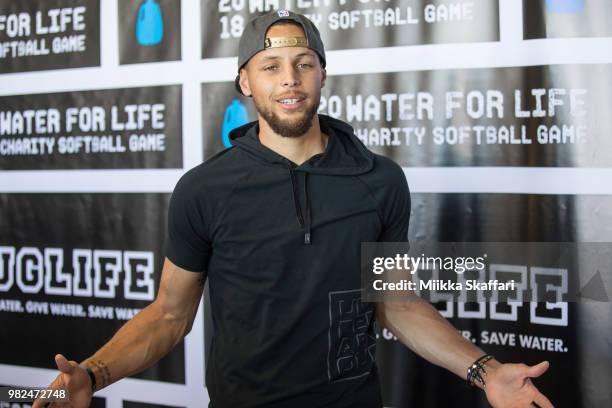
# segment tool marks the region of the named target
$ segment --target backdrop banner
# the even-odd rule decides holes
[[[323,89],[319,112],[349,122],[361,141],[373,151],[391,157],[404,167],[450,166],[612,167],[612,139],[606,136],[612,132],[612,117],[605,112],[612,102],[611,86],[604,86],[612,76],[612,65],[556,65],[486,69],[446,70],[333,76],[328,79]],[[227,145],[229,129],[257,118],[251,98],[237,96],[232,83],[202,83],[202,119],[206,156],[209,157]]]
[[[129,0],[118,0],[119,44],[120,64],[130,64],[165,61],[175,61],[181,59],[181,9],[180,2],[173,0],[147,0],[140,2]]]
[[[0,97],[0,169],[8,170],[79,169],[157,168],[182,168],[182,90],[180,85],[150,87],[7,96]]]
[[[552,365],[548,373],[534,381],[537,387],[554,402],[555,407],[601,407],[610,402],[609,387],[612,377],[608,362],[612,357],[612,351],[609,346],[612,330],[610,292],[612,275],[609,270],[601,270],[601,278],[583,286],[583,294],[596,295],[577,303],[561,302],[557,304],[530,302],[515,304],[437,302],[436,306],[464,336],[501,361],[535,364],[546,359]],[[612,242],[612,196],[536,195],[510,194],[413,194],[410,236],[413,240],[425,239],[446,242],[464,241],[471,242]],[[386,406],[399,407],[424,406],[441,407],[448,406],[489,407],[481,392],[456,379],[455,375],[422,360],[396,340],[394,334],[383,328],[379,337],[378,360],[382,366],[381,377]],[[608,288],[606,292],[599,292],[600,288]]]
[[[61,0],[27,1],[0,0],[0,73],[8,73],[67,68],[100,66],[100,0]]]
[[[523,23],[524,39],[555,38],[598,37],[612,37],[612,26],[608,23],[612,18],[612,3],[607,0],[531,0],[523,2]]]
[[[130,318],[153,300],[158,288],[163,255],[165,217],[169,199],[168,194],[1,194],[0,199],[3,227],[0,233],[0,316],[4,326],[16,329],[1,331],[0,338],[3,346],[0,350],[0,361],[9,364],[46,368],[55,368],[53,357],[58,352],[78,361],[89,356],[105,343]],[[185,384],[184,349],[182,343],[156,365],[135,377],[145,379]]]

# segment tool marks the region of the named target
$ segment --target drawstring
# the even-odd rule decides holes
[[[304,184],[304,191],[306,206],[306,230],[304,238],[304,244],[311,244],[311,223],[310,206],[308,192],[308,173],[305,173]]]
[[[299,223],[301,227],[304,227],[304,222],[300,206],[299,205],[299,200],[296,183],[296,178],[295,173],[291,165],[289,165],[289,169],[291,178],[292,186],[292,191],[295,209],[298,220]]]
[[[304,237],[304,244],[311,244],[311,232],[310,209],[307,186],[307,173],[305,173],[304,186],[304,191],[306,202],[306,224],[305,222],[299,202],[299,198],[297,188],[297,184],[295,172],[292,167],[290,163],[287,164],[289,169],[292,186],[292,192],[295,209],[298,221],[301,227],[306,229]]]

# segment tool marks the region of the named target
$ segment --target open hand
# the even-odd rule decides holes
[[[51,405],[55,407],[88,408],[92,398],[91,381],[86,371],[74,361],[69,361],[61,354],[55,355],[55,361],[60,373],[54,381],[49,384],[48,389],[63,389],[67,390],[69,401],[65,402],[52,402]],[[43,408],[48,402],[37,398],[32,407],[33,408]]]
[[[533,366],[529,366],[524,364],[502,364],[490,370],[487,368],[485,392],[488,400],[494,408],[533,408],[537,407],[546,408],[554,408],[548,398],[538,391],[529,378],[537,378],[549,369],[549,363],[545,361]]]

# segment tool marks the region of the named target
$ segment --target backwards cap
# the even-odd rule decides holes
[[[312,21],[303,15],[286,10],[277,10],[254,18],[248,22],[243,32],[239,42],[238,65],[238,73],[255,54],[268,48],[287,47],[295,46],[300,47],[306,47],[318,53],[323,69],[326,64],[324,47],[318,30]],[[277,22],[285,20],[294,21],[302,27],[306,37],[280,37],[266,38],[266,33],[270,27]],[[241,94],[243,94],[239,84],[239,73],[235,80],[235,88]]]

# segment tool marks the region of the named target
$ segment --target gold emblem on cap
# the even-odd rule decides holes
[[[307,47],[308,43],[307,38],[303,37],[269,37],[265,39],[264,45],[264,49],[272,48],[287,47]]]

